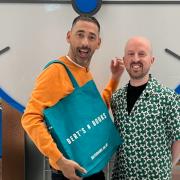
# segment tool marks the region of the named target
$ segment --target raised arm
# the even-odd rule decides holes
[[[115,57],[117,58],[112,59],[111,62],[110,66],[111,72],[111,78],[106,87],[103,91],[102,94],[102,96],[108,108],[110,107],[110,103],[112,94],[117,88],[121,77],[124,71],[124,64],[122,59]]]

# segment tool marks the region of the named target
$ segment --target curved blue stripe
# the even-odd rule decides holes
[[[2,157],[2,110],[0,106],[0,160]]]
[[[180,84],[176,87],[176,90],[175,88],[176,93],[180,94]]]
[[[83,1],[85,0],[76,0],[75,2],[78,9],[79,10],[81,11],[79,12],[86,13],[90,13],[96,9],[98,4],[97,0]]]
[[[2,98],[4,100],[10,105],[14,108],[18,110],[19,112],[23,113],[25,108],[24,106],[23,106],[12,98],[1,88],[0,89],[0,98]]]
[[[25,108],[24,106],[23,106],[12,98],[1,88],[0,89],[0,98],[2,98],[4,100],[10,105],[14,108],[18,110],[19,112],[23,113]],[[175,88],[176,93],[180,94],[180,84],[176,87],[176,90]]]

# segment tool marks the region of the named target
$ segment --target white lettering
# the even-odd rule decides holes
[[[92,161],[94,159],[108,147],[108,143],[105,144],[105,145],[92,155],[91,157]]]
[[[83,127],[81,130],[85,135],[86,131]]]
[[[68,144],[71,144],[71,140],[69,138],[65,139],[67,140]]]
[[[92,122],[93,126],[96,126],[96,124],[94,120]]]
[[[74,140],[72,136],[70,136],[70,139],[73,143],[74,141]]]
[[[79,131],[81,130],[75,132],[77,133],[80,138],[81,135]]]
[[[87,125],[87,128],[90,129],[91,129],[91,127],[88,123]]]
[[[76,139],[78,139],[78,137],[74,132],[73,137]]]
[[[68,137],[70,138],[66,138],[66,140],[68,143],[69,144],[70,144],[76,140],[80,137],[83,136],[81,135],[86,133],[86,130],[83,128],[81,128],[81,129],[77,131],[70,136]]]
[[[95,127],[96,126],[103,122],[107,117],[105,113],[103,113],[101,114],[95,118],[90,122],[93,124],[87,124],[85,128],[83,127],[70,135],[70,136],[66,138],[67,143],[70,144],[71,144],[79,138],[83,136],[82,135],[87,133],[87,130],[91,130],[92,129],[92,125]]]
[[[107,118],[106,114],[104,113],[103,112],[103,117],[106,118]]]
[[[99,124],[105,119],[107,118],[106,114],[104,113],[100,115],[93,120],[92,121],[93,126],[95,126]]]

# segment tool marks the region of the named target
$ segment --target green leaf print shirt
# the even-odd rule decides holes
[[[133,108],[130,114],[128,116],[127,105],[127,85],[122,89],[116,91],[113,95],[111,105],[113,115],[115,124],[121,135],[124,140],[123,144],[118,150],[115,157],[114,165],[112,173],[112,180],[170,180],[171,178],[172,163],[171,148],[173,142],[180,139],[180,96],[174,93],[174,91],[167,88],[158,83],[155,79],[150,76],[147,85],[145,89],[135,103]]]

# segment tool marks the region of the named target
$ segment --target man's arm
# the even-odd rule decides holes
[[[81,172],[84,172],[84,169],[82,168],[76,163],[65,158],[64,157],[57,147],[46,127],[43,116],[43,110],[48,107],[50,107],[56,103],[60,99],[64,96],[64,92],[68,91],[73,90],[70,83],[65,86],[62,83],[61,85],[62,79],[59,78],[59,73],[61,74],[61,78],[63,78],[63,75],[67,73],[64,68],[60,66],[56,65],[50,66],[44,71],[39,76],[36,81],[36,85],[33,91],[21,121],[23,127],[27,133],[41,152],[44,156],[48,157],[52,167],[58,170],[61,170],[64,175],[69,179],[81,180],[76,174],[75,171],[78,170]],[[61,91],[58,90],[61,89]]]
[[[77,163],[75,161],[69,160],[64,157],[60,158],[57,162],[57,164],[62,172],[63,172],[63,174],[66,178],[75,180],[79,180],[83,179],[81,178],[80,177],[76,175],[76,170],[77,170],[82,173],[86,173],[86,170],[83,168]]]
[[[43,112],[44,109],[53,105],[59,97],[58,98],[58,93],[57,89],[61,87],[50,87],[56,83],[50,83],[58,81],[58,72],[57,67],[53,65],[42,72],[36,80],[35,86],[33,90],[30,98],[28,103],[27,104],[26,108],[21,120],[22,125],[24,129],[34,143],[44,156],[48,157],[51,161],[55,163],[62,155],[62,154],[58,149],[51,136],[47,129],[44,121]]]
[[[116,57],[116,58],[113,59],[112,58],[110,67],[112,75],[112,79],[118,82],[119,82],[120,79],[124,71],[124,63],[122,59]]]
[[[112,94],[117,88],[121,77],[124,71],[124,65],[123,60],[120,60],[122,59],[115,57],[117,58],[114,58],[111,62],[110,68],[111,70],[111,78],[105,89],[103,91],[102,96],[108,108],[110,107],[110,103]]]
[[[172,146],[172,162],[174,168],[175,166],[178,162],[180,159],[180,140],[176,141],[175,141]]]

